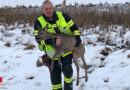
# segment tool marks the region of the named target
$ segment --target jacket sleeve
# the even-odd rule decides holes
[[[41,27],[41,25],[39,21],[37,19],[34,23],[34,33],[35,39],[37,42],[39,46],[39,48],[42,52],[43,51],[45,46],[42,42],[45,42],[46,45],[55,45],[56,43],[56,38],[51,38],[44,40],[40,41],[38,37],[37,38],[38,34],[38,31],[39,33],[38,27]]]
[[[73,33],[74,34],[76,39],[76,43],[75,47],[78,47],[79,45],[82,41],[81,40],[79,31],[76,25],[73,21],[67,14],[63,13],[63,15],[66,21],[67,22],[70,29]]]

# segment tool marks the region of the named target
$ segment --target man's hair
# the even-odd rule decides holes
[[[53,5],[51,1],[50,0],[46,0],[42,3],[42,7],[45,3],[51,3]]]

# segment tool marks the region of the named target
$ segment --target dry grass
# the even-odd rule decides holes
[[[130,54],[128,54],[128,58],[130,58]]]
[[[35,19],[39,16],[40,16],[40,13],[36,13],[35,7],[34,10],[32,12],[34,13],[30,14],[29,15],[29,10],[28,9],[30,8],[20,7],[18,8],[11,8],[7,9],[1,8],[0,11],[0,17],[3,17],[1,18],[0,19],[0,23],[1,23],[6,26],[7,25],[11,25],[17,22],[19,23],[17,24],[25,24],[29,23],[30,26],[32,26],[34,22]],[[22,11],[23,10],[25,11]],[[20,11],[22,12],[19,12]]]
[[[106,56],[112,51],[111,48],[105,47],[107,48],[103,49],[100,53],[105,56]]]
[[[29,44],[28,43],[24,49],[25,50],[29,50],[35,48],[35,45]]]
[[[82,5],[78,7],[71,6],[71,5],[66,7],[66,10],[65,8],[64,12],[69,14],[78,26],[79,27],[86,28],[90,28],[95,27],[99,24],[102,31],[104,28],[108,28],[108,26],[113,25],[120,25],[124,27],[124,29],[126,28],[130,28],[130,10],[130,5],[128,5],[128,11],[127,9],[125,13],[121,7],[119,7],[116,5],[111,8],[112,7],[108,6],[107,10],[98,9],[100,10],[98,10],[90,8],[94,6],[95,5],[90,4],[88,5]],[[20,24],[24,24],[29,23],[30,26],[33,26],[33,24],[36,18],[41,15],[40,11],[37,10],[38,7],[34,7],[33,10],[31,10],[31,14],[30,12],[31,6],[28,8],[27,8],[23,6],[22,7],[12,8],[6,7],[6,10],[5,8],[1,8],[0,11],[0,17],[3,17],[1,18],[0,19],[0,24],[2,24],[6,26],[8,25],[15,24],[13,23],[18,22]],[[61,11],[62,11],[62,9],[58,9],[58,7],[55,7],[57,11],[57,9]],[[116,13],[113,13],[113,9],[115,11]],[[97,6],[101,6],[103,4],[101,4]],[[76,6],[78,5],[76,4],[75,4]],[[129,4],[128,2],[127,4]]]
[[[7,47],[10,47],[11,46],[10,42],[9,42],[5,43],[6,48]]]

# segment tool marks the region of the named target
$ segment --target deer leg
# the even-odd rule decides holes
[[[87,69],[87,65],[85,61],[84,56],[82,54],[81,59],[82,59],[85,71],[85,80],[87,83],[88,78]]]
[[[73,55],[73,59],[76,66],[77,72],[77,78],[76,87],[79,83],[79,66],[76,58],[74,54]]]
[[[58,64],[60,65],[61,63],[61,56],[59,56]]]
[[[51,73],[53,70],[54,60],[52,58],[51,67]]]
[[[58,53],[59,53],[59,58],[58,63],[60,66],[61,62],[61,55],[63,50],[61,48]]]
[[[58,48],[58,51],[56,48],[56,52],[54,56],[53,55],[53,59],[57,57],[58,55],[59,57],[58,64],[61,64],[61,59],[60,55],[61,55],[63,50],[60,48]]]
[[[58,65],[59,64],[61,64],[61,60],[60,56],[62,52],[62,49],[58,48],[57,50],[56,48],[56,52],[53,57],[51,65],[51,73],[53,71],[54,59],[59,55]]]

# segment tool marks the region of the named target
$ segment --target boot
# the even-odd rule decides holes
[[[73,82],[69,83],[64,82],[64,90],[73,90]]]

